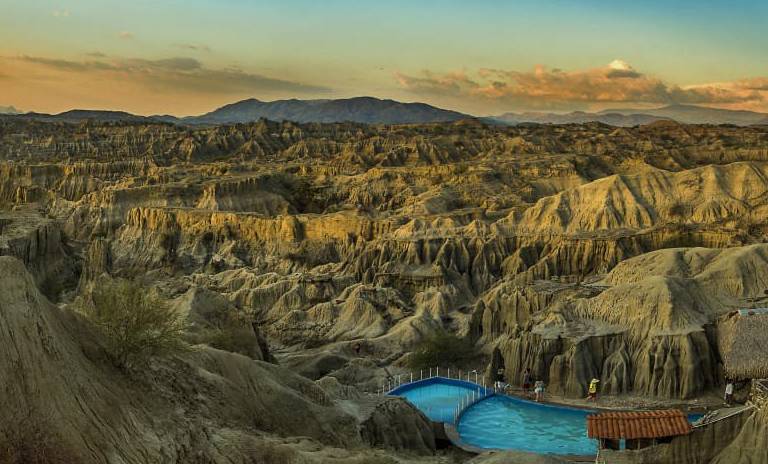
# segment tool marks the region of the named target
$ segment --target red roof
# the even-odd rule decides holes
[[[636,412],[615,412],[595,414],[587,416],[588,438],[619,439],[657,438],[675,436],[688,434],[691,430],[691,426],[686,415],[681,410],[660,410],[656,411]]]

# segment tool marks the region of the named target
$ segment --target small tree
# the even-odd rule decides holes
[[[473,345],[468,339],[464,339],[442,329],[425,338],[417,347],[408,359],[408,364],[411,369],[424,369],[437,366],[461,366],[472,360],[475,354]]]
[[[86,314],[104,336],[107,350],[114,364],[121,369],[129,368],[138,362],[146,361],[150,356],[180,349],[184,346],[182,340],[185,326],[181,318],[168,304],[155,294],[148,292],[136,283],[123,280],[111,281],[107,280],[97,285],[92,294],[92,303],[86,307]]]

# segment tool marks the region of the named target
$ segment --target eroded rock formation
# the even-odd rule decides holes
[[[186,436],[154,436],[143,399],[78,349],[80,323],[36,297],[26,300],[44,326],[60,324],[27,359],[39,356],[71,364],[45,366],[67,378],[45,382],[49,397],[87,395],[95,412],[57,411],[75,426],[93,423],[113,394],[129,398],[109,431],[93,426],[93,435],[71,436],[73,428],[60,431],[82,449],[103,447],[130,462],[138,455],[167,456],[179,461],[194,451],[217,457],[216,445],[199,451],[197,437],[212,433],[220,444],[248,434],[245,415],[259,416],[258,430],[271,432],[268,448],[279,454],[285,436],[306,436],[323,446],[374,446],[428,453],[434,450],[434,441],[417,415],[405,414],[400,405],[377,406],[375,415],[358,416],[361,406],[335,404],[377,390],[426,336],[442,328],[471,339],[492,373],[501,366],[514,384],[527,366],[557,394],[579,398],[592,377],[600,377],[603,393],[689,399],[718,386],[722,379],[716,326],[720,316],[743,305],[763,301],[768,284],[768,249],[763,244],[768,228],[768,130],[758,127],[689,126],[666,122],[621,129],[599,125],[493,127],[474,121],[429,125],[381,126],[257,122],[252,124],[192,128],[156,123],[51,123],[5,119],[0,124],[0,254],[20,258],[43,294],[65,306],[107,275],[137,279],[169,300],[191,323],[188,340],[201,346],[214,344],[211,334],[240,338],[231,348],[244,356],[207,348],[151,371],[164,399],[179,402],[177,388],[202,397],[169,414],[175,430],[189,430]],[[289,409],[268,411],[257,390],[274,388],[274,399],[310,411],[300,422],[289,418]],[[406,415],[405,435],[390,436],[383,431],[394,418]],[[124,445],[117,436],[144,434],[153,445]],[[247,404],[242,410],[215,412],[217,402]],[[85,373],[108,379],[85,386]],[[290,452],[302,455],[311,445],[293,444]],[[215,422],[231,413],[233,424]]]

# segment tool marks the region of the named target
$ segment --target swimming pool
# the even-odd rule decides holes
[[[437,422],[453,422],[453,418],[456,407],[462,399],[473,392],[485,391],[481,388],[471,383],[452,379],[433,378],[419,382],[403,386],[388,393],[406,398],[420,410],[430,419]]]
[[[581,455],[593,455],[596,450],[596,443],[586,437],[586,416],[594,411],[548,405],[499,395],[495,395],[485,399],[465,410],[460,419],[457,429],[462,442],[473,447],[492,449],[511,449],[541,453]],[[484,389],[470,382],[444,378],[433,378],[405,385],[388,393],[406,398],[435,422],[453,423],[455,409],[463,397],[473,391],[482,393]]]
[[[577,455],[593,455],[596,451],[596,442],[586,436],[586,416],[594,411],[541,404],[500,395],[495,395],[480,402],[466,410],[462,416],[458,428],[459,435],[466,444],[487,449],[512,449],[537,453]]]
[[[596,454],[596,441],[588,439],[586,432],[586,416],[598,411],[542,403],[501,395],[492,395],[471,406],[463,412],[456,428],[462,443],[482,449],[504,449],[526,451],[533,453],[588,456]],[[483,393],[483,388],[470,382],[439,377],[402,385],[387,394],[405,397],[433,421],[453,424],[455,408],[461,400],[473,391]],[[690,422],[696,419],[701,415],[689,415]]]

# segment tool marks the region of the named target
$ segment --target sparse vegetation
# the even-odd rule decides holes
[[[108,353],[116,366],[122,369],[129,368],[157,354],[181,349],[184,345],[182,341],[184,323],[176,312],[163,300],[136,283],[123,280],[108,280],[100,282],[94,290],[91,299],[91,303],[86,305],[84,312],[104,336]]]
[[[410,369],[424,369],[437,366],[463,366],[474,358],[474,347],[470,341],[444,330],[440,330],[423,340],[409,358],[408,362]]]

